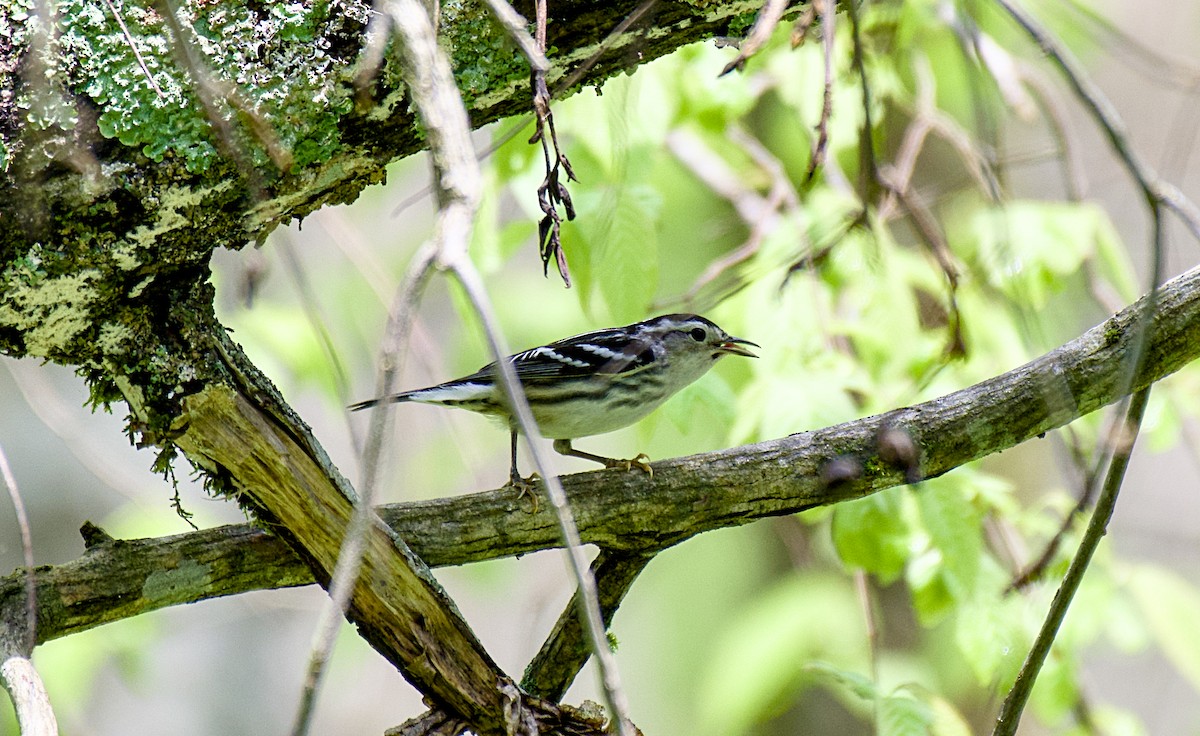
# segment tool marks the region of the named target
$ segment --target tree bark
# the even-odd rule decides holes
[[[603,469],[562,478],[584,541],[627,556],[653,552],[707,531],[857,498],[906,482],[909,469],[881,460],[878,439],[881,427],[902,428],[920,449],[919,475],[930,477],[1045,434],[1167,376],[1200,356],[1200,269],[1192,269],[1161,288],[1143,370],[1127,385],[1122,379],[1143,299],[1067,344],[1005,374],[916,406],[752,445],[653,463],[654,476]],[[101,541],[72,563],[37,569],[39,642],[158,608],[253,590],[311,584],[314,580],[302,562],[280,539],[248,525],[234,525],[158,539]],[[507,489],[380,507],[379,516],[433,568],[531,553],[560,545],[553,514],[545,507],[534,514]],[[0,611],[25,596],[22,573],[0,579]],[[838,479],[826,472],[835,458],[855,472]]]

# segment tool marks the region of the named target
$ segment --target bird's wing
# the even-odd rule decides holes
[[[650,341],[630,340],[628,332],[617,329],[610,329],[568,338],[516,354],[508,358],[520,381],[529,381],[581,377],[598,373],[612,375],[626,373],[642,369],[655,360]],[[469,381],[492,377],[495,365],[491,363],[472,375],[459,380]]]

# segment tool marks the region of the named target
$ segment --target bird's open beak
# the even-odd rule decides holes
[[[754,358],[758,357],[747,348],[742,346],[751,346],[761,349],[761,346],[748,340],[732,337],[721,344],[718,348],[720,352]]]

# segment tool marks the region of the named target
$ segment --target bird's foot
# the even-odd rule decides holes
[[[528,478],[523,478],[517,473],[512,474],[505,488],[511,488],[517,491],[516,499],[518,502],[525,498],[529,499],[531,506],[530,514],[536,514],[539,509],[539,502],[538,493],[541,477],[538,473],[534,472]]]
[[[650,464],[650,458],[644,453],[639,453],[636,457],[629,459],[622,459],[606,458],[604,463],[607,468],[617,468],[628,471],[635,467],[643,471],[652,479],[653,477],[653,470]]]

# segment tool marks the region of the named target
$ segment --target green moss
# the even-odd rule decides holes
[[[729,23],[728,32],[729,36],[736,38],[741,38],[747,35],[757,19],[760,11],[745,12],[737,15],[730,19]]]
[[[57,75],[65,77],[68,88],[91,97],[103,110],[97,121],[101,134],[137,148],[151,160],[162,161],[169,155],[179,156],[190,173],[206,172],[224,146],[265,171],[272,171],[271,150],[286,151],[294,167],[327,159],[340,148],[337,119],[352,106],[350,79],[357,39],[365,26],[371,4],[347,0],[281,4],[184,2],[177,12],[186,37],[176,44],[154,6],[114,0],[113,5],[125,28],[107,5],[83,0],[64,0],[58,7]],[[218,133],[208,115],[218,115],[227,133]],[[179,60],[186,55],[198,61],[190,68]],[[25,100],[24,108],[34,108],[33,100]]]
[[[498,25],[485,5],[478,0],[452,0],[441,4],[441,17],[442,41],[449,55],[459,89],[467,107],[471,108],[476,97],[486,93],[493,96],[499,88],[507,88],[514,84],[528,84],[530,71],[528,64],[506,31]]]

